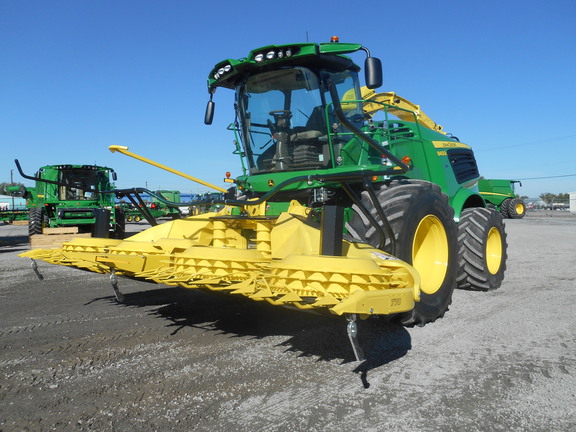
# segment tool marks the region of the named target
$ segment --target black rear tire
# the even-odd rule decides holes
[[[508,214],[511,219],[520,219],[524,217],[525,216],[526,208],[524,203],[522,199],[518,198],[515,198],[510,201],[510,203],[508,207]]]
[[[509,218],[510,218],[509,209],[512,198],[506,198],[500,205],[500,213],[504,219]]]
[[[421,298],[413,310],[400,315],[400,321],[407,326],[418,325],[422,326],[443,316],[451,302],[453,291],[456,285],[458,244],[457,239],[457,226],[454,220],[454,213],[446,195],[442,193],[439,186],[425,181],[401,179],[389,181],[379,186],[376,191],[377,197],[396,239],[396,257],[414,266],[421,276]],[[357,239],[378,247],[379,237],[375,229],[357,207],[353,206],[355,213],[347,227],[350,234]],[[371,215],[381,224],[380,218],[365,190],[362,194],[362,204],[369,209]],[[390,239],[387,239],[383,250],[392,254]]]
[[[38,234],[42,234],[43,231],[44,217],[43,209],[39,207],[31,207],[29,213],[29,225],[28,223],[29,236]]]
[[[479,291],[487,291],[499,288],[503,280],[506,267],[507,251],[506,233],[502,216],[497,211],[485,208],[469,208],[462,211],[459,223],[459,239],[460,251],[459,255],[458,288]]]

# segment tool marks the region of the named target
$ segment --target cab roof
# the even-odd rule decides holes
[[[252,50],[247,57],[238,59],[227,59],[218,63],[212,70],[208,77],[208,85],[209,91],[213,91],[216,87],[234,88],[247,74],[274,69],[282,67],[299,66],[314,68],[324,68],[339,71],[351,69],[356,71],[360,69],[351,59],[343,55],[365,49],[359,44],[332,42],[328,43],[302,43],[282,45],[269,45]]]

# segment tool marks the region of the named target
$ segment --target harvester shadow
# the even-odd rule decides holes
[[[149,313],[169,321],[168,327],[172,328],[172,336],[187,327],[197,328],[234,338],[244,338],[262,339],[287,335],[287,339],[275,345],[284,348],[284,352],[295,352],[300,357],[316,357],[318,362],[324,361],[339,360],[342,364],[356,361],[346,330],[347,322],[343,317],[310,313],[274,306],[264,302],[257,302],[238,296],[210,293],[175,287],[167,287],[124,294],[124,307],[153,307]],[[353,371],[362,375],[363,385],[367,387],[365,380],[368,371],[389,363],[404,356],[411,348],[410,335],[404,327],[397,323],[376,320],[357,321],[359,342],[365,353],[365,358]],[[108,297],[107,300],[114,301],[112,297]]]

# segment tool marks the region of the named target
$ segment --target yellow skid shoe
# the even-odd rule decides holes
[[[168,222],[151,228],[124,240],[89,238],[77,238],[63,245],[62,249],[34,250],[19,255],[55,264],[72,266],[100,273],[111,273],[150,280],[161,284],[182,286],[188,288],[203,288],[243,295],[257,301],[266,301],[276,305],[291,306],[303,309],[324,310],[335,314],[384,315],[409,311],[419,299],[420,278],[414,267],[364,243],[343,242],[343,256],[320,256],[320,229],[307,221],[308,208],[292,202],[289,211],[277,217],[265,216],[263,205],[246,208],[248,216],[232,216],[228,207],[219,213],[211,213]]]

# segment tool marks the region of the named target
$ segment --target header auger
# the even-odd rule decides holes
[[[242,174],[230,180],[235,185],[226,192],[222,210],[165,223],[123,240],[99,239],[75,239],[56,251],[35,250],[22,255],[55,263],[111,274],[116,289],[116,275],[145,279],[164,284],[227,292],[274,304],[347,316],[348,331],[357,359],[363,356],[356,339],[355,319],[373,316],[394,316],[406,325],[423,325],[442,317],[450,304],[454,288],[495,289],[500,285],[505,267],[506,243],[500,215],[486,208],[477,188],[479,175],[471,148],[442,133],[440,127],[421,127],[422,113],[381,98],[364,99],[356,65],[346,54],[366,52],[365,79],[368,90],[382,86],[382,63],[360,44],[316,43],[267,46],[251,51],[246,58],[225,60],[217,64],[208,77],[209,100],[204,123],[210,124],[215,114],[214,96],[218,87],[234,90],[236,119],[231,128],[235,133],[236,152],[240,155]]]

